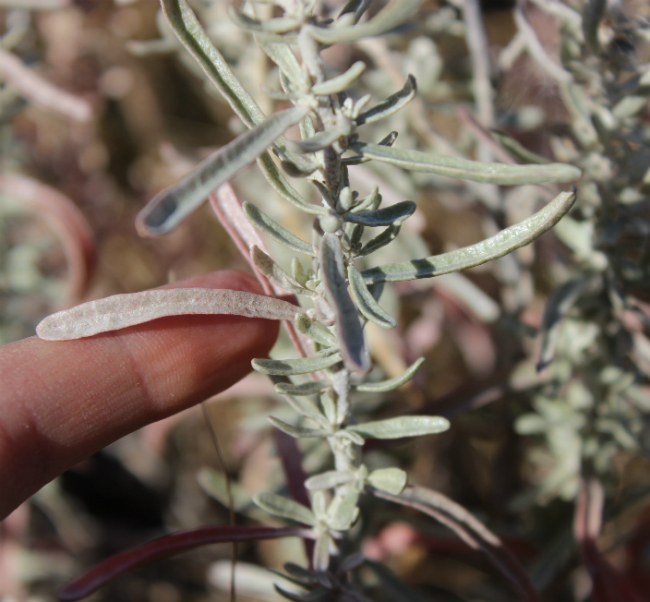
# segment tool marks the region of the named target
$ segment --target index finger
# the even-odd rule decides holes
[[[278,324],[274,321],[230,316],[195,316],[172,317],[85,339],[51,342],[33,337],[0,347],[0,520],[23,500],[66,469],[129,432],[180,411],[228,388],[248,373],[252,358],[267,356],[277,336]],[[200,276],[172,285],[178,287],[225,288],[262,293],[255,279],[241,272],[225,271]]]

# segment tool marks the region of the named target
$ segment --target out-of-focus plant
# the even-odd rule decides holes
[[[573,253],[573,270],[556,264],[552,274],[558,284],[547,302],[539,334],[539,345],[534,365],[541,378],[531,389],[534,412],[520,416],[515,427],[520,434],[543,434],[547,442],[546,453],[539,459],[544,466],[539,493],[542,498],[556,495],[572,500],[578,492],[580,478],[595,475],[607,480],[612,477],[613,458],[622,451],[648,453],[650,441],[647,412],[650,407],[648,388],[649,363],[647,331],[649,317],[646,299],[649,281],[647,235],[649,230],[647,193],[650,163],[647,153],[648,135],[646,117],[650,72],[636,55],[636,48],[648,43],[648,22],[599,0],[582,3],[535,2],[536,6],[554,16],[561,41],[558,59],[547,54],[528,21],[523,2],[514,10],[518,32],[512,44],[522,41],[523,47],[554,83],[563,102],[570,130],[551,134],[550,141],[555,157],[579,166],[585,174],[578,186],[578,201],[572,214],[555,232]],[[530,364],[520,367],[522,372],[533,372]],[[523,158],[512,146],[513,158]]]
[[[57,340],[83,337],[166,316],[189,313],[225,313],[284,320],[300,358],[254,359],[252,368],[274,379],[276,392],[284,397],[295,413],[291,419],[269,418],[280,433],[292,499],[273,492],[258,493],[252,501],[265,513],[303,525],[292,529],[217,527],[173,535],[112,558],[63,589],[60,597],[70,600],[84,597],[120,573],[155,558],[215,541],[238,541],[301,535],[310,554],[310,567],[287,564],[285,578],[302,588],[299,594],[277,589],[291,600],[364,600],[350,573],[365,561],[357,552],[357,532],[364,496],[372,496],[416,509],[448,526],[473,548],[481,550],[524,600],[538,600],[537,593],[518,561],[494,535],[464,509],[438,492],[407,484],[407,473],[396,467],[373,468],[364,462],[363,447],[367,439],[398,439],[442,432],[449,426],[445,417],[413,415],[366,421],[359,405],[370,394],[379,397],[405,384],[422,365],[422,357],[395,378],[382,379],[374,369],[363,328],[370,322],[389,331],[397,322],[379,303],[385,283],[413,281],[452,273],[498,259],[526,245],[560,221],[575,203],[576,191],[561,192],[541,210],[471,246],[436,255],[378,264],[367,258],[384,251],[416,211],[416,203],[406,200],[382,206],[383,197],[377,186],[364,196],[353,185],[355,171],[369,161],[430,178],[455,178],[473,183],[488,205],[494,198],[494,187],[569,182],[580,177],[580,169],[564,163],[513,164],[470,160],[465,157],[396,148],[397,131],[384,131],[379,144],[363,140],[364,127],[390,119],[417,97],[416,78],[409,75],[400,90],[389,95],[379,73],[375,74],[385,98],[372,106],[372,94],[358,95],[356,82],[367,66],[359,60],[338,75],[327,70],[321,52],[349,43],[365,43],[400,26],[420,6],[420,0],[394,0],[366,19],[370,2],[353,0],[337,11],[310,0],[281,0],[228,11],[235,24],[254,35],[257,45],[278,69],[266,95],[286,107],[269,115],[242,85],[185,0],[161,0],[166,24],[215,86],[247,128],[238,137],[208,157],[178,183],[157,195],[138,216],[137,227],[146,237],[168,233],[209,197],[215,211],[247,257],[269,296],[198,289],[163,290],[111,297],[61,312],[43,320],[37,331],[42,338]],[[255,161],[269,184],[266,194],[278,196],[313,221],[307,241],[290,231],[291,218],[283,224],[249,201],[241,206],[226,182]],[[296,442],[324,444],[330,449],[331,467],[303,479]],[[251,225],[291,252],[286,261],[269,256]],[[170,35],[158,42],[132,45],[132,50],[143,54],[178,47]],[[473,23],[477,4],[468,2],[467,24]],[[299,128],[300,141],[283,137],[294,125]],[[292,303],[274,297],[291,294]],[[429,83],[432,90],[437,76],[432,71]],[[312,189],[319,196],[316,204],[310,200]],[[480,101],[483,93],[477,84],[475,92]],[[485,147],[480,154],[489,159],[491,154]]]

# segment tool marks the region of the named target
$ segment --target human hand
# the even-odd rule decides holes
[[[0,521],[31,495],[62,472],[124,435],[189,407],[233,385],[250,371],[252,358],[266,356],[275,342],[279,326],[275,321],[224,315],[218,316],[190,315],[165,318],[85,339],[50,342],[33,337],[0,347]],[[241,272],[223,271],[195,277],[163,288],[195,287],[232,289],[258,293],[262,292],[254,278]]]

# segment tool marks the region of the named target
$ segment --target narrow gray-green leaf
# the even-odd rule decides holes
[[[325,44],[350,43],[366,37],[381,35],[403,23],[421,4],[422,0],[393,0],[366,23],[348,27],[310,28],[310,33],[313,38]]]
[[[312,526],[316,526],[316,518],[309,508],[292,500],[269,492],[264,492],[254,495],[253,500],[256,505],[270,514],[293,520],[300,523]]]
[[[369,241],[360,249],[356,256],[359,258],[367,256],[373,253],[379,249],[391,243],[397,236],[401,229],[401,225],[392,224],[380,234]]]
[[[358,501],[359,497],[359,492],[353,487],[347,487],[345,493],[337,493],[329,505],[327,513],[327,526],[334,530],[341,531],[349,529],[359,515]]]
[[[350,68],[340,75],[318,84],[312,85],[311,92],[315,95],[332,95],[347,90],[352,84],[361,74],[365,70],[366,66],[363,61],[356,61]]]
[[[318,132],[313,136],[303,141],[297,142],[293,142],[288,143],[288,148],[294,152],[299,153],[311,153],[319,151],[330,146],[340,138],[344,133],[335,128]]]
[[[340,354],[336,354],[324,357],[313,357],[281,360],[265,359],[254,359],[251,366],[257,371],[264,374],[280,375],[287,376],[305,374],[328,368],[342,360]]]
[[[197,61],[203,69],[211,81],[226,99],[236,114],[250,127],[263,121],[265,117],[260,108],[235,76],[223,57],[215,47],[201,26],[186,0],[162,0],[162,9],[174,32],[184,46]]]
[[[352,145],[353,149],[365,157],[394,165],[410,171],[422,171],[462,179],[504,185],[524,185],[548,182],[567,182],[578,179],[581,175],[581,170],[571,165],[559,163],[551,163],[543,165],[513,165],[498,163],[489,163],[430,154],[421,151],[396,149],[391,147],[359,142]]]
[[[324,380],[318,381],[309,381],[298,385],[290,383],[279,383],[275,385],[275,391],[279,394],[294,396],[308,396],[317,394],[331,387],[331,382]]]
[[[388,492],[394,495],[400,494],[404,489],[407,483],[408,478],[406,472],[398,468],[391,467],[391,468],[378,469],[370,473],[367,478],[368,483],[377,489]]]
[[[322,413],[309,396],[294,396],[285,394],[284,396],[286,401],[296,412],[305,417],[309,418],[325,428],[329,428],[329,423]]]
[[[386,207],[372,211],[361,211],[348,213],[343,216],[344,220],[348,222],[356,223],[371,227],[386,226],[397,223],[401,223],[415,212],[417,205],[412,201],[403,201]]]
[[[186,48],[201,66],[209,78],[225,98],[239,118],[249,127],[262,122],[266,117],[254,100],[235,76],[223,57],[214,46],[194,15],[186,0],[162,0],[163,11],[174,32]],[[316,215],[326,213],[324,208],[311,204],[304,200],[282,175],[268,153],[264,151],[258,159],[258,163],[266,179],[281,197],[290,203],[306,212]]]
[[[139,293],[116,295],[83,304],[48,316],[38,325],[36,330],[39,337],[45,340],[69,340],[87,337],[100,333],[117,330],[169,316],[201,314],[222,315],[238,315],[247,317],[280,320],[292,320],[301,308],[282,300],[247,292],[219,289],[185,288],[151,290]]]
[[[555,289],[549,297],[545,306],[542,321],[539,332],[539,346],[536,361],[536,371],[540,372],[550,365],[554,357],[556,344],[559,332],[559,327],[567,313],[576,302],[591,281],[588,277],[579,279],[570,281]]]
[[[362,125],[366,123],[371,123],[387,117],[398,111],[409,102],[413,99],[417,91],[416,79],[410,73],[403,88],[396,93],[390,96],[369,110],[360,114],[356,120],[357,125]]]
[[[155,196],[139,214],[136,223],[141,234],[151,236],[162,234],[170,231],[207,199],[208,195],[246,166],[251,163],[291,126],[299,122],[310,111],[305,107],[295,107],[290,109],[276,113],[215,152],[202,162],[189,174],[174,185]]]
[[[230,16],[234,23],[240,27],[251,31],[275,34],[281,34],[293,31],[299,28],[301,24],[299,20],[289,17],[272,18],[265,21],[261,21],[245,14],[238,8],[232,6],[228,8]]]
[[[393,263],[363,271],[362,275],[367,283],[404,281],[435,276],[470,268],[503,256],[530,243],[543,233],[552,227],[569,211],[576,199],[576,192],[563,192],[541,210],[529,218],[502,231],[494,236],[474,245],[436,256],[400,263]]]
[[[393,439],[426,435],[440,433],[446,431],[449,427],[449,422],[446,418],[431,416],[401,416],[395,418],[369,422],[364,424],[348,426],[346,429],[360,434],[365,437],[370,437],[380,439]]]
[[[268,419],[271,424],[283,432],[295,438],[323,438],[329,435],[321,429],[316,429],[300,426],[291,425],[274,416],[268,416]]]
[[[275,191],[285,200],[299,209],[313,215],[323,215],[327,214],[327,209],[319,205],[310,203],[303,199],[297,191],[291,186],[280,172],[267,151],[256,160],[266,179]]]
[[[499,130],[492,130],[491,133],[501,146],[516,160],[527,163],[544,164],[550,163],[550,160],[527,149],[507,133]]]
[[[356,390],[364,392],[387,392],[395,389],[401,386],[410,380],[424,363],[425,359],[424,357],[420,357],[408,368],[400,375],[394,378],[383,381],[375,382],[370,382],[356,385]]]
[[[324,325],[317,321],[313,321],[306,313],[298,313],[295,319],[296,326],[300,332],[308,336],[316,342],[327,347],[337,348],[338,344],[338,340]]]
[[[348,266],[348,277],[352,297],[359,311],[369,320],[383,328],[388,329],[395,327],[397,324],[396,320],[380,307],[368,289],[360,272],[353,266]]]
[[[339,471],[333,470],[311,477],[305,481],[305,487],[309,490],[322,490],[331,489],[343,484],[351,482],[355,479],[355,475],[350,471]]]
[[[265,232],[275,241],[295,251],[303,253],[314,257],[315,255],[312,245],[302,240],[284,228],[250,202],[245,201],[243,204],[243,209],[246,216],[253,225],[259,229]]]
[[[347,367],[353,371],[367,372],[370,367],[370,360],[365,344],[361,323],[355,306],[348,292],[345,276],[343,257],[340,241],[334,234],[325,233],[321,241],[320,254],[322,277],[328,302],[335,311],[336,316],[337,332],[341,345],[341,351]]]
[[[260,272],[263,275],[276,285],[296,295],[304,295],[312,297],[316,294],[312,291],[303,287],[277,265],[275,261],[254,244],[251,248],[251,261]]]

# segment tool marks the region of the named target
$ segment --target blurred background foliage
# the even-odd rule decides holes
[[[387,287],[384,305],[401,322],[396,331],[368,330],[372,354],[386,375],[394,377],[421,354],[428,360],[412,384],[380,400],[365,400],[369,412],[428,412],[452,418],[452,429],[444,435],[369,449],[369,464],[408,467],[412,481],[441,490],[486,522],[527,567],[544,600],[619,600],[583,566],[574,534],[579,483],[601,482],[605,496],[598,560],[608,564],[600,574],[641,600],[650,599],[650,475],[648,422],[650,361],[648,273],[648,82],[650,8],[642,0],[613,1],[597,32],[602,48],[588,48],[559,6],[580,12],[595,2],[521,2],[519,15],[509,0],[426,0],[418,17],[384,38],[338,46],[325,53],[328,71],[341,72],[357,59],[368,63],[360,91],[378,99],[400,88],[409,72],[418,79],[418,98],[375,131],[378,140],[391,130],[399,131],[399,146],[501,161],[513,140],[538,156],[578,164],[586,174],[579,186],[579,206],[564,227],[512,255],[463,274]],[[0,343],[31,336],[38,321],[55,310],[111,294],[138,291],[207,271],[248,266],[207,206],[171,233],[153,241],[136,236],[134,215],[154,194],[175,181],[215,148],[227,142],[243,128],[178,45],[160,17],[156,0],[0,0]],[[200,412],[191,410],[120,440],[45,488],[0,525],[0,595],[7,600],[54,600],[56,588],[93,562],[165,531],[228,521],[221,470]],[[377,255],[379,263],[426,255],[473,243],[529,215],[550,190],[533,187],[500,188],[370,165],[351,171],[352,183],[363,195],[378,183],[386,201],[416,200],[419,208],[395,246]],[[410,587],[411,600],[511,600],[512,595],[484,560],[439,526],[407,513],[400,517],[376,501],[364,507],[359,536],[367,557],[383,562]],[[228,472],[236,479],[244,514],[251,493],[281,487],[284,479],[266,414],[283,415],[270,385],[257,374],[209,402]],[[98,593],[101,600],[172,602],[228,598],[228,547],[216,546],[146,567]],[[267,114],[283,105],[264,95],[262,88],[278,89],[277,72],[248,36],[231,23],[224,0],[197,0],[192,4],[212,39]],[[279,569],[303,554],[297,542],[272,541],[241,547],[237,583],[241,598],[273,600],[272,575],[253,565]],[[272,194],[253,167],[232,182],[239,193],[297,234],[311,227]],[[548,73],[517,34],[528,23],[548,60],[570,73],[576,110],[555,73]],[[375,600],[407,599],[369,564],[358,577]],[[305,450],[305,470],[321,468],[324,454],[316,447]],[[286,259],[284,248],[269,243],[277,259]],[[614,109],[625,97],[639,99],[627,108]],[[289,353],[288,343],[281,339],[274,355]],[[324,9],[334,11],[341,2],[323,0]]]

